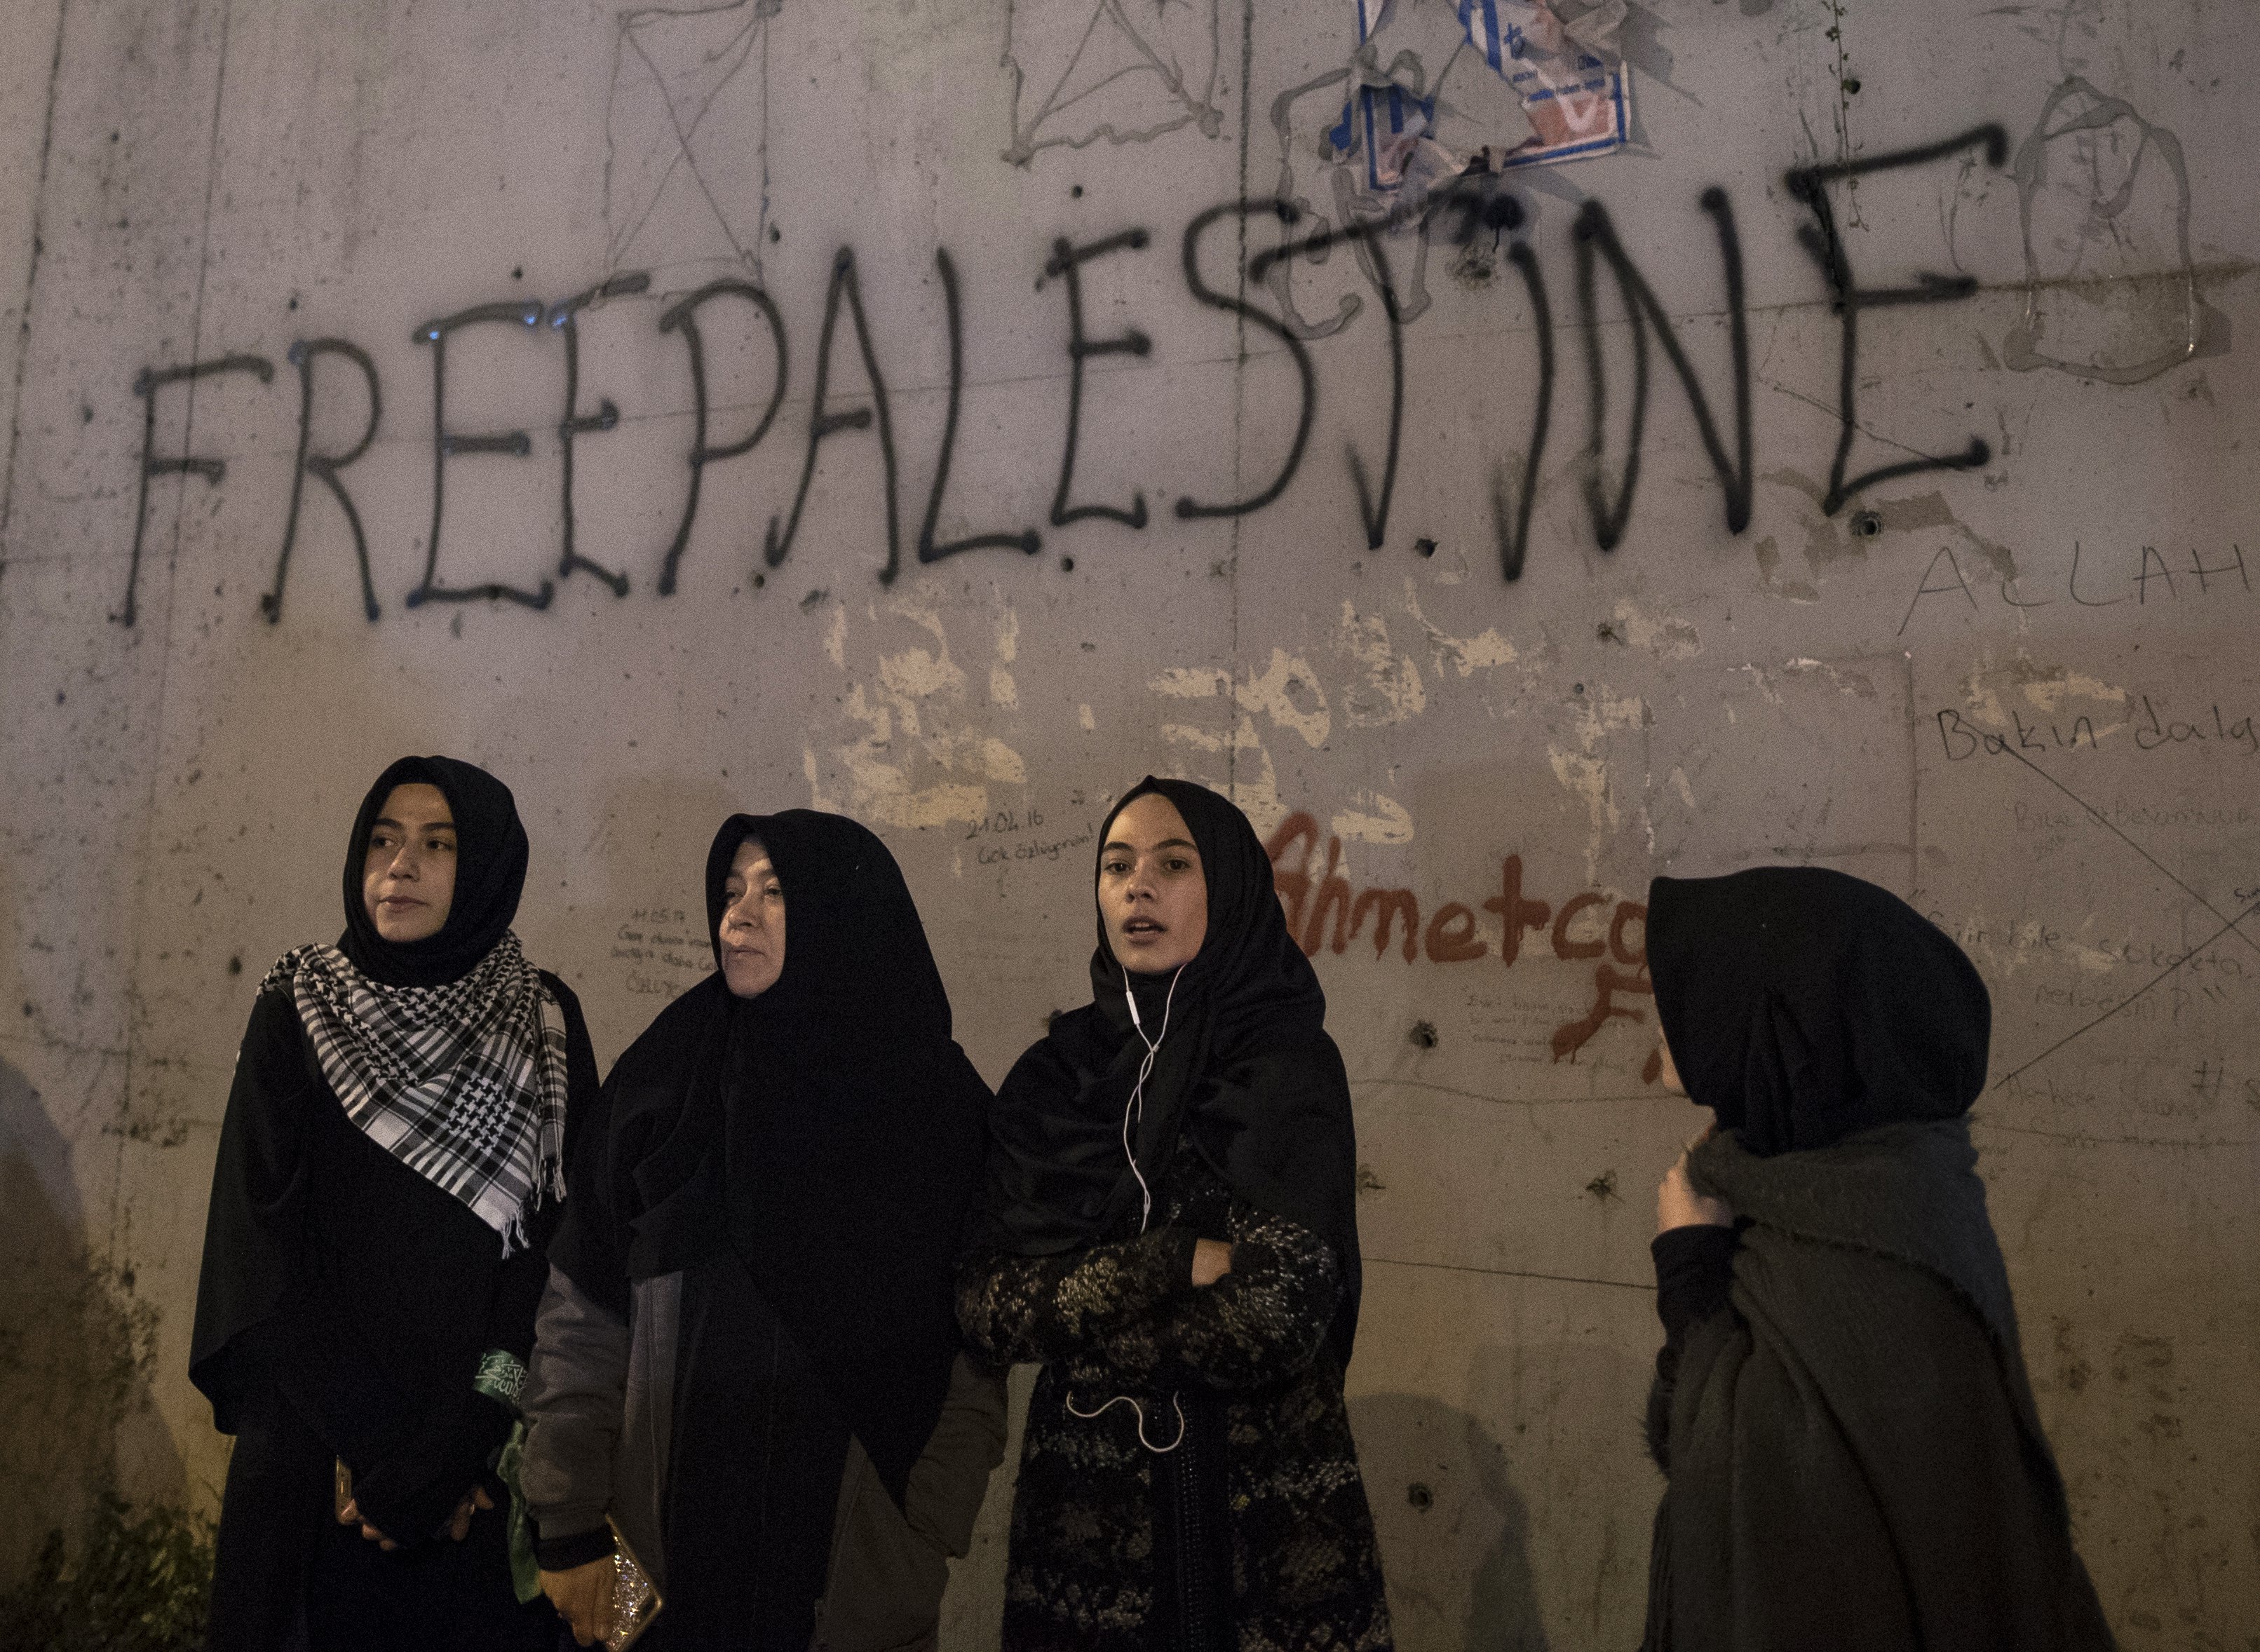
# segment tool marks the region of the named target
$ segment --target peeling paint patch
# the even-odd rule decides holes
[[[1690,659],[1700,652],[1700,636],[1691,623],[1671,618],[1658,619],[1641,614],[1629,599],[1618,602],[1612,616],[1617,632],[1630,646],[1650,652],[1662,660]]]
[[[1784,662],[1782,669],[1787,673],[1825,676],[1840,693],[1849,697],[1871,700],[1878,697],[1878,691],[1872,678],[1866,672],[1842,669],[1824,661],[1809,657],[1799,657]]]
[[[1479,669],[1495,669],[1517,662],[1520,656],[1513,645],[1494,626],[1470,638],[1448,635],[1422,613],[1412,581],[1406,581],[1406,606],[1411,618],[1424,629],[1430,651],[1433,669],[1441,676],[1448,669],[1464,680]]]
[[[1599,850],[1602,843],[1619,828],[1621,816],[1612,794],[1606,762],[1598,757],[1555,747],[1548,748],[1549,763],[1558,782],[1585,805],[1591,827],[1586,855],[1586,876],[1588,883],[1597,881]]]
[[[818,758],[812,747],[804,750],[804,768],[814,807],[850,815],[869,822],[904,829],[974,822],[990,812],[988,793],[982,786],[945,783],[922,789],[913,788],[899,769],[877,762],[867,750],[849,746],[838,753],[849,778],[848,790],[845,797],[827,794],[823,788]]]
[[[1243,715],[1230,736],[1219,735],[1189,724],[1163,724],[1158,732],[1166,742],[1188,747],[1203,754],[1226,760],[1205,774],[1197,772],[1184,775],[1226,794],[1246,813],[1260,835],[1269,836],[1291,812],[1279,797],[1276,765],[1257,734],[1252,716]]]
[[[1411,842],[1415,835],[1414,824],[1409,812],[1393,799],[1371,790],[1352,794],[1349,808],[1335,813],[1330,822],[1331,833],[1347,841],[1354,840],[1391,845]]]
[[[1354,726],[1384,726],[1404,721],[1427,710],[1427,692],[1416,663],[1409,657],[1394,652],[1385,619],[1377,614],[1359,616],[1353,603],[1345,600],[1336,634],[1336,648],[1353,662],[1357,676],[1341,697],[1345,718]]]
[[[2019,576],[2013,555],[2006,545],[1980,536],[1959,519],[1942,490],[1896,499],[1870,501],[1860,511],[1838,518],[1820,512],[1826,491],[1821,483],[1792,468],[1784,468],[1766,473],[1762,480],[1802,495],[1812,501],[1816,509],[1804,518],[1807,540],[1802,554],[1815,577],[1827,563],[1842,560],[1863,561],[1883,534],[1944,529],[1953,533],[1984,559],[1999,580],[2013,580]],[[1761,571],[1768,570],[1768,551],[1760,549]]]
[[[1806,581],[1784,581],[1779,576],[1781,555],[1777,540],[1770,535],[1758,540],[1753,547],[1760,575],[1761,588],[1770,592],[1786,597],[1795,603],[1811,604],[1820,600],[1817,587]]]
[[[2052,716],[2071,714],[2082,702],[2107,714],[2091,726],[2091,738],[2108,739],[2128,727],[2130,691],[2063,665],[2041,664],[2022,654],[1999,663],[1982,662],[1973,668],[1962,683],[1963,699],[1973,722],[2000,731],[2013,727],[2016,709],[2005,700],[2005,695],[2023,701],[2023,708]]]
[[[1209,698],[1230,694],[1243,711],[1267,714],[1277,725],[1296,731],[1313,748],[1322,746],[1331,732],[1332,713],[1317,675],[1306,661],[1275,647],[1266,669],[1235,687],[1230,673],[1217,668],[1169,668],[1148,681],[1148,690],[1177,698]]]
[[[890,692],[907,699],[919,699],[963,688],[965,673],[951,661],[946,633],[939,614],[903,605],[895,611],[930,632],[938,645],[934,652],[915,647],[879,657],[880,680]]]

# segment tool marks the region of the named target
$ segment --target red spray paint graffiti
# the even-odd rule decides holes
[[[1306,955],[1315,955],[1323,945],[1338,955],[1367,932],[1369,921],[1376,959],[1386,957],[1394,947],[1405,962],[1465,963],[1495,955],[1478,933],[1477,908],[1454,900],[1437,906],[1422,930],[1420,900],[1410,888],[1373,886],[1356,890],[1339,872],[1343,847],[1339,836],[1328,836],[1322,871],[1318,862],[1319,825],[1308,812],[1297,812],[1282,823],[1266,844],[1288,926]],[[1510,969],[1523,956],[1525,934],[1547,936],[1556,960],[1593,963],[1594,1003],[1587,1015],[1557,1026],[1551,1040],[1554,1060],[1571,1059],[1613,1019],[1645,1023],[1645,1011],[1618,1000],[1624,996],[1652,996],[1644,947],[1645,905],[1619,898],[1605,921],[1613,898],[1599,890],[1581,891],[1556,906],[1526,893],[1521,855],[1507,855],[1501,862],[1499,891],[1478,904],[1501,920],[1502,938],[1496,955]],[[1652,1055],[1642,1076],[1654,1083],[1660,1065]],[[1641,925],[1643,943],[1634,944],[1627,931]]]

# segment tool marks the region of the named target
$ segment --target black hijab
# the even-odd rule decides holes
[[[951,1010],[911,894],[888,848],[864,826],[839,816],[797,809],[765,817],[733,815],[714,839],[704,871],[708,928],[719,958],[724,885],[739,846],[750,836],[763,844],[786,894],[787,955],[777,983],[754,999],[732,995],[719,970],[669,1006],[622,1057],[605,1083],[604,1106],[550,1258],[589,1294],[625,1311],[627,1281],[684,1269],[729,1250],[799,1345],[896,1498],[933,1432],[957,1348],[950,1273],[976,1185],[989,1090],[951,1038]]]
[[[1887,1123],[1958,1119],[1983,1091],[1987,1067],[1991,1000],[1975,968],[1953,941],[1893,894],[1856,877],[1820,868],[1767,867],[1705,879],[1655,878],[1649,892],[1646,948],[1662,1027],[1690,1099],[1710,1109],[1749,1152],[1762,1156],[1823,1147]]]
[[[1362,1279],[1355,1207],[1355,1151],[1350,1093],[1339,1051],[1324,1029],[1325,996],[1308,960],[1290,935],[1275,890],[1270,861],[1248,818],[1230,801],[1193,783],[1148,776],[1119,799],[1098,835],[1101,857],[1116,817],[1140,796],[1163,795],[1184,818],[1200,856],[1207,889],[1207,931],[1200,949],[1175,980],[1127,972],[1112,953],[1102,914],[1090,969],[1092,1004],[1055,1018],[1050,1033],[1021,1057],[998,1095],[979,1243],[1028,1255],[1052,1254],[1134,1232],[1142,1191],[1120,1147],[1123,1115],[1145,1051],[1124,993],[1127,983],[1148,1033],[1169,1022],[1146,1087],[1135,1144],[1137,1168],[1159,1200],[1181,1139],[1186,1135],[1236,1198],[1319,1234],[1337,1253],[1346,1288],[1328,1344],[1345,1367],[1355,1335]]]
[[[461,760],[436,756],[400,758],[384,769],[365,797],[354,821],[342,879],[347,926],[338,947],[361,973],[389,986],[436,986],[458,979],[475,967],[508,931],[520,899],[529,861],[529,843],[508,786],[483,769]],[[418,941],[391,943],[380,935],[364,902],[364,869],[369,840],[380,811],[396,786],[419,783],[433,785],[447,798],[458,841],[453,902],[441,930]]]

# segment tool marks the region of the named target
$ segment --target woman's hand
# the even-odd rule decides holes
[[[467,1535],[475,1513],[497,1506],[483,1484],[468,1490],[455,1508],[444,1528],[450,1540],[461,1542]],[[401,1546],[361,1516],[354,1501],[349,1499],[337,1517],[341,1525],[359,1524],[363,1541],[376,1541],[384,1551],[394,1551]]]
[[[349,1498],[337,1515],[340,1524],[349,1526],[358,1524],[361,1537],[366,1541],[376,1542],[382,1549],[390,1552],[399,1548],[399,1544],[388,1537],[376,1527],[364,1519],[360,1513],[356,1500]]]
[[[559,1573],[543,1570],[540,1574],[540,1586],[572,1634],[577,1645],[588,1646],[611,1634],[616,1570],[613,1556],[606,1555]]]
[[[1233,1247],[1229,1242],[1205,1238],[1197,1240],[1191,1266],[1191,1283],[1197,1287],[1211,1286],[1231,1271]]]
[[[1659,1234],[1690,1226],[1703,1225],[1733,1226],[1735,1219],[1734,1210],[1726,1201],[1697,1192],[1688,1173],[1689,1152],[1708,1139],[1713,1130],[1707,1129],[1689,1143],[1659,1184],[1657,1197],[1657,1230]]]
[[[476,1512],[492,1509],[497,1505],[483,1484],[476,1485],[465,1494],[450,1517],[446,1530],[450,1540],[460,1542],[464,1540],[469,1530],[473,1517]]]

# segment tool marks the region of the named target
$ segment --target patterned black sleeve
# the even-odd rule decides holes
[[[1105,1347],[1107,1362],[1126,1377],[1163,1387],[1193,1382],[1219,1391],[1252,1388],[1291,1377],[1306,1367],[1322,1345],[1340,1298],[1341,1269],[1330,1245],[1306,1228],[1234,1199],[1227,1225],[1234,1249],[1231,1271],[1211,1286],[1189,1291],[1111,1334]]]
[[[973,1347],[999,1363],[1048,1362],[1091,1354],[1107,1334],[1178,1291],[1191,1290],[1191,1257],[1198,1235],[1190,1228],[1163,1226],[1131,1241],[1033,1258],[995,1252],[971,1255],[959,1265],[956,1308],[961,1327]]]

